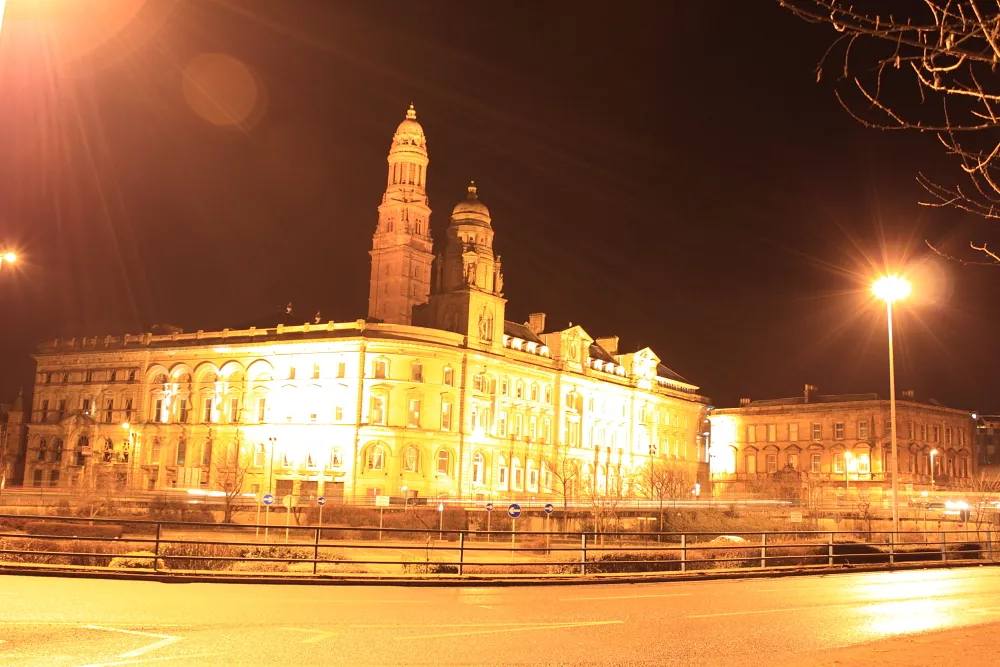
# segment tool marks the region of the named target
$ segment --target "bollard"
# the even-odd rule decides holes
[[[155,543],[154,552],[154,561],[153,566],[154,572],[158,571],[158,560],[160,548],[161,532],[161,524],[157,523]]]
[[[459,538],[458,542],[459,548],[458,573],[459,576],[462,576],[464,572],[464,548],[465,532],[463,531],[459,533]]]
[[[580,575],[586,575],[587,546],[587,542],[586,533],[581,533],[581,564]]]
[[[313,567],[313,575],[317,575],[318,561],[318,556],[320,536],[320,528],[316,528],[315,531],[314,552]]]
[[[940,534],[941,542],[940,546],[941,552],[941,558],[942,562],[947,561],[946,546],[946,533],[942,530]]]
[[[681,563],[680,567],[682,572],[686,572],[687,566],[686,560],[687,560],[686,534],[681,534],[680,538],[681,542]]]
[[[895,563],[895,533],[890,532],[888,535],[889,559],[889,564],[892,565]]]
[[[767,534],[762,532],[761,537],[761,551],[760,568],[766,568],[766,548]]]

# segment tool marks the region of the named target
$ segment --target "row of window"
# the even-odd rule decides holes
[[[934,425],[916,424],[912,420],[908,424],[907,439],[936,443],[941,442],[942,426]],[[778,424],[748,424],[747,429],[747,442],[751,443],[759,441],[776,442],[778,438]],[[874,423],[868,420],[858,420],[854,434],[857,440],[865,440],[874,435],[875,430]],[[835,440],[845,440],[847,431],[845,422],[834,422],[832,435]],[[799,423],[788,423],[787,428],[787,441],[792,442],[799,441]],[[813,422],[810,426],[810,435],[812,440],[817,441],[823,439],[823,424]],[[955,444],[953,427],[944,427],[944,444]],[[957,429],[957,444],[962,445],[966,444],[966,433],[964,429]],[[883,423],[886,438],[891,435],[891,422],[887,420]]]
[[[901,459],[901,473],[928,475],[933,461],[935,474],[947,474],[968,477],[968,460],[964,457],[950,457],[940,456],[932,457],[928,454],[908,454]],[[871,463],[870,453],[861,453],[853,455],[843,452],[836,452],[833,457],[831,473],[836,474],[848,474],[868,475],[872,473]],[[768,453],[763,456],[764,470],[758,469],[758,454],[748,452],[745,456],[745,470],[749,473],[761,472],[774,473],[778,471],[778,453]],[[819,453],[810,453],[808,457],[808,472],[818,474],[823,472],[823,456]],[[784,455],[785,463],[784,467],[796,471],[800,471],[800,453],[789,452]],[[885,452],[886,468],[891,468],[891,454]]]
[[[55,380],[61,384],[69,384],[71,380],[88,384],[95,382],[135,382],[137,370],[133,369],[110,369],[108,370],[87,370],[80,372],[47,372],[41,374],[40,381],[46,385],[51,385]]]

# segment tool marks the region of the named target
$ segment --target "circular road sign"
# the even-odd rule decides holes
[[[550,503],[546,503],[544,506],[544,510],[546,514],[551,514],[554,510],[554,505]]]
[[[269,505],[273,504],[274,500],[274,496],[272,494],[268,493],[263,495],[262,500],[265,505]]]
[[[318,506],[322,506],[326,504],[326,498],[324,497],[319,497],[317,500]]]
[[[491,502],[486,504],[485,509],[488,511],[493,511],[494,507],[493,503]]]
[[[508,515],[512,518],[516,518],[520,516],[521,512],[521,509],[519,505],[515,503],[513,503],[508,506],[507,511]]]

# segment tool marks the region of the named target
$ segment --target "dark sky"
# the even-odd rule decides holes
[[[392,132],[412,100],[429,139],[432,228],[437,239],[471,178],[492,212],[497,248],[504,261],[508,319],[524,321],[529,312],[545,311],[551,329],[578,323],[593,335],[619,335],[626,350],[648,345],[722,407],[742,398],[797,395],[807,381],[827,392],[888,392],[885,313],[866,293],[871,276],[887,265],[905,265],[917,275],[920,295],[898,313],[897,384],[957,407],[998,410],[997,346],[1000,268],[962,267],[929,254],[924,238],[951,247],[1000,237],[1000,229],[954,212],[919,207],[918,168],[950,177],[954,169],[930,137],[863,129],[836,104],[832,79],[817,83],[814,69],[833,33],[795,20],[773,2],[422,2],[386,0],[150,0],[124,29],[88,51],[114,15],[34,16],[13,7],[0,35],[0,240],[22,250],[19,271],[0,273],[0,381],[7,392],[30,377],[30,351],[40,338],[144,331],[157,322],[208,330],[237,325],[291,301],[304,321],[321,309],[325,320],[365,317],[370,246]],[[198,78],[206,54],[224,54],[247,66],[255,78]],[[238,127],[213,125],[195,111],[206,94],[223,106],[253,110]],[[143,0],[93,0],[128,5]]]

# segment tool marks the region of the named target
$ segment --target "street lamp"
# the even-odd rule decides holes
[[[898,534],[899,528],[898,487],[898,472],[899,468],[896,421],[896,406],[893,341],[892,314],[892,305],[894,301],[900,300],[909,295],[911,290],[910,283],[903,277],[896,275],[889,275],[876,280],[871,287],[875,296],[885,301],[887,310],[887,323],[889,358],[890,396],[890,414],[892,473],[891,483],[893,531]]]
[[[938,449],[932,449],[929,454],[930,456],[930,466],[931,484],[932,490],[935,486],[934,475],[935,471],[934,466],[935,468],[934,458],[938,453]]]
[[[4,263],[11,264],[15,263],[18,258],[16,253],[11,251],[7,251],[0,254],[0,267],[1,269]]]

